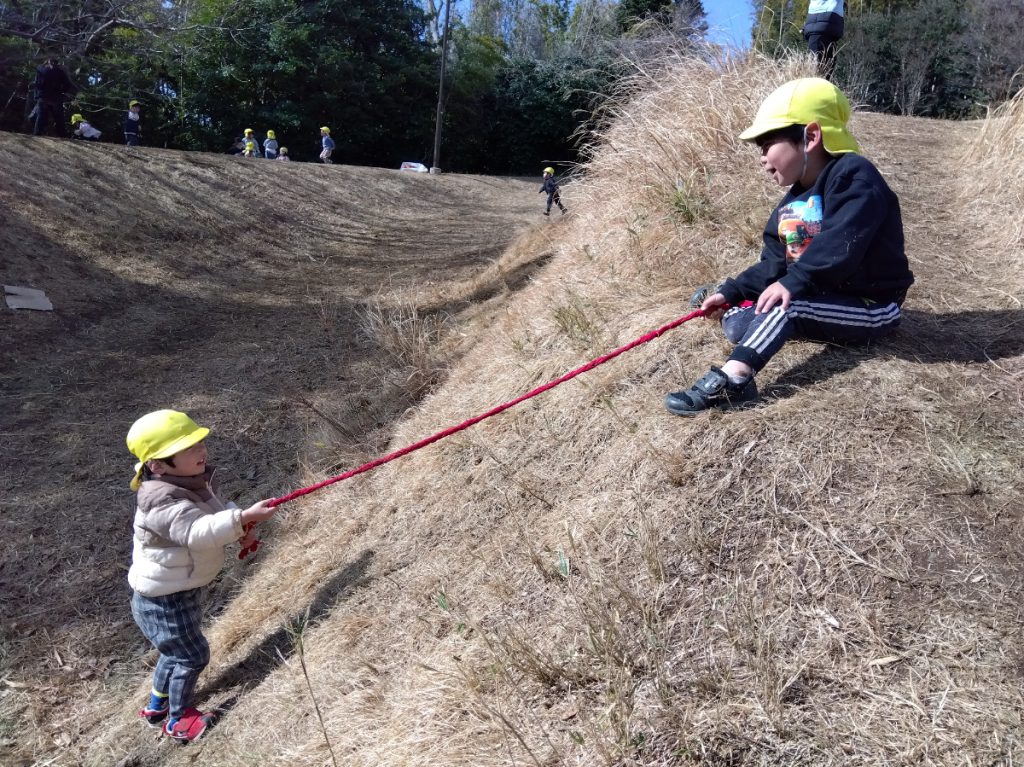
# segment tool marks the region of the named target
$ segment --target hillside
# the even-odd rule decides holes
[[[276,494],[406,444],[509,399],[681,314],[694,285],[734,272],[756,256],[761,225],[778,193],[758,178],[755,155],[735,141],[762,96],[807,64],[756,61],[710,64],[680,59],[640,80],[612,118],[584,178],[566,194],[573,216],[533,225],[540,199],[532,183],[304,166],[272,171],[222,158],[75,147],[0,135],[1,192],[13,224],[4,232],[4,275],[46,290],[61,310],[51,315],[3,312],[3,456],[3,514],[4,736],[13,764],[168,765],[796,765],[1011,764],[1021,759],[1022,437],[1024,322],[1020,243],[995,247],[985,194],[960,195],[979,125],[857,114],[852,129],[900,196],[915,284],[899,332],[870,350],[791,343],[760,377],[766,403],[750,411],[676,419],[661,409],[663,393],[688,384],[729,349],[711,324],[691,323],[535,400],[381,469],[287,505],[255,560],[232,564],[214,592],[209,634],[214,655],[199,694],[223,716],[203,742],[183,749],[161,741],[133,718],[147,688],[144,647],[128,613],[124,569],[128,548],[126,425],[151,402],[184,408],[215,429],[210,449],[240,500]]]

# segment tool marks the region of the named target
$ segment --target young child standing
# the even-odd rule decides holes
[[[271,160],[276,159],[278,155],[278,143],[276,139],[276,134],[274,130],[268,130],[263,145],[264,157]]]
[[[238,539],[244,548],[256,540],[254,532],[245,533],[244,526],[271,518],[276,511],[264,500],[244,510],[219,500],[204,441],[209,432],[182,412],[161,409],[141,417],[131,426],[126,439],[129,450],[138,460],[130,487],[137,492],[132,562],[127,578],[133,591],[132,614],[141,631],[159,652],[149,701],[139,713],[151,726],[161,725],[165,736],[184,744],[200,738],[214,716],[193,707],[196,681],[210,659],[209,645],[202,633],[202,589],[215,579],[224,563],[224,546]]]
[[[276,159],[279,161],[291,161],[289,156],[287,147],[281,147],[278,155]]]
[[[251,127],[244,130],[243,141],[243,156],[251,158],[256,157],[260,157],[259,145],[254,135],[254,131]]]
[[[846,127],[852,109],[843,93],[826,79],[804,78],[786,83],[767,97],[759,109],[752,126],[739,135],[742,140],[757,142],[762,168],[777,185],[790,188],[767,222],[760,261],[711,291],[699,308],[720,320],[727,338],[738,345],[721,368],[714,367],[688,390],[666,395],[665,406],[673,414],[692,415],[712,407],[727,408],[749,405],[758,398],[754,377],[789,338],[823,342],[868,343],[898,327],[905,294],[914,281],[904,250],[904,236],[899,201],[874,165],[858,153],[858,144]]]
[[[125,117],[123,131],[124,129],[125,143],[128,146],[139,146],[141,138],[141,105],[139,101],[132,99],[129,103],[129,109]]]
[[[544,215],[549,216],[551,211],[552,203],[556,204],[563,215],[567,213],[567,209],[563,205],[560,200],[559,188],[557,183],[554,178],[554,168],[550,167],[546,167],[543,172],[543,183],[541,188],[538,193],[548,193],[546,208]]]
[[[102,135],[100,131],[92,127],[89,122],[85,120],[81,114],[74,114],[70,121],[73,128],[72,135],[73,138],[79,138],[92,141],[98,141]]]
[[[330,136],[330,128],[325,126],[320,129],[322,141],[322,150],[319,156],[323,163],[330,164],[333,162],[331,158],[335,145]]]

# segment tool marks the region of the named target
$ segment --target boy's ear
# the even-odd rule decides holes
[[[811,151],[815,149],[819,146],[823,147],[823,136],[821,126],[815,122],[811,122],[806,125],[804,129],[805,145],[805,151]]]
[[[155,475],[161,475],[166,472],[166,465],[161,459],[151,459],[146,462],[146,465],[150,472]]]

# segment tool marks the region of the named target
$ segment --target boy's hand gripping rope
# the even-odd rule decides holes
[[[667,332],[697,317],[705,316],[705,312],[699,308],[689,313],[577,368],[512,400],[497,406],[460,424],[445,429],[421,440],[341,474],[273,499],[269,503],[270,508],[278,506],[333,484],[371,470],[468,428],[559,385]],[[243,558],[250,552],[255,552],[262,541],[254,540],[250,545],[239,553],[239,559]],[[715,311],[729,308],[728,304],[715,307]],[[251,528],[246,525],[246,533]]]

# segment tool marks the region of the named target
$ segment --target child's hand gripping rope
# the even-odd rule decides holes
[[[276,513],[277,504],[271,499],[266,499],[255,504],[241,513],[240,518],[243,524],[243,536],[238,540],[242,547],[237,558],[243,559],[250,553],[255,553],[263,541],[256,538],[255,529],[257,523],[270,518]]]

